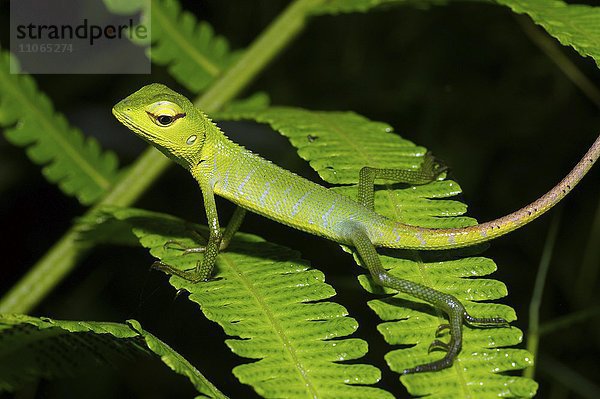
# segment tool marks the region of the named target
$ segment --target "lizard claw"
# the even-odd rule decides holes
[[[205,252],[206,248],[205,246],[201,246],[193,248],[190,248],[186,246],[181,242],[176,240],[169,240],[163,244],[163,248],[166,249],[170,249],[183,251],[182,255],[186,255],[192,253],[201,253]]]
[[[435,334],[436,337],[439,337],[444,334],[442,333],[446,330],[449,330],[450,328],[450,324],[446,323],[442,324],[440,324],[437,328]]]
[[[436,339],[430,345],[428,349],[428,353],[430,353],[435,350],[438,349],[440,349],[447,352],[449,349],[449,344]]]

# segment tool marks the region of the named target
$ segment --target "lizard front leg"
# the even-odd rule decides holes
[[[223,251],[227,248],[233,237],[238,230],[242,223],[246,214],[246,209],[237,206],[230,220],[223,233],[220,246],[219,247],[219,251]],[[165,247],[182,250],[184,255],[191,253],[204,253],[206,250],[206,246],[189,247],[176,240],[170,240],[165,243]],[[194,230],[192,231],[195,235],[203,240],[206,239]]]
[[[213,188],[211,184],[207,183],[199,183],[203,194],[205,211],[207,216],[209,231],[209,237],[208,242],[203,251],[204,255],[202,261],[197,264],[195,271],[191,272],[187,271],[182,271],[164,263],[160,262],[155,262],[152,267],[170,274],[178,276],[194,283],[207,280],[211,277],[219,251],[223,235],[220,229]],[[238,228],[241,223],[241,219],[236,222]]]

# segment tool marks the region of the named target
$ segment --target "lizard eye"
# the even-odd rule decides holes
[[[174,122],[175,118],[173,116],[165,114],[157,116],[156,120],[158,124],[165,127],[170,125]]]
[[[147,114],[153,122],[157,125],[161,127],[168,127],[175,123],[178,119],[183,118],[187,115],[182,108],[178,105],[172,102],[168,101],[159,101],[152,104],[145,110]]]

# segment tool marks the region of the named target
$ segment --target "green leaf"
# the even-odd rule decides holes
[[[118,162],[114,153],[102,150],[98,142],[93,138],[84,136],[81,131],[70,126],[64,116],[55,112],[49,98],[37,89],[35,82],[29,75],[9,74],[10,65],[17,69],[16,61],[9,52],[0,51],[0,126],[4,127],[6,139],[13,144],[27,149],[27,154],[34,163],[43,166],[42,172],[49,181],[56,184],[67,194],[77,197],[80,202],[87,205],[94,203],[110,188],[117,177]]]
[[[262,111],[268,108],[270,104],[270,99],[267,93],[263,92],[257,92],[248,97],[243,99],[235,100],[225,105],[224,109],[222,111],[211,114],[214,119],[219,120],[235,119],[237,115],[249,112],[253,112]]]
[[[322,179],[333,184],[347,184],[356,182],[361,168],[367,165],[374,167],[382,165],[379,161],[384,155],[387,166],[402,169],[417,169],[421,165],[418,161],[426,152],[426,148],[417,146],[393,133],[391,126],[384,123],[370,121],[366,118],[353,112],[319,112],[287,107],[272,107],[262,110],[235,109],[217,114],[220,119],[252,119],[258,122],[269,123],[273,129],[286,136],[297,149],[300,156],[309,162],[312,168],[317,171]]]
[[[179,374],[187,377],[201,395],[200,397],[204,397],[226,399],[227,397],[223,394],[192,365],[181,355],[159,339],[148,332],[142,329],[141,325],[136,320],[128,320],[129,326],[143,337],[148,349],[160,357],[161,361],[174,371]]]
[[[153,0],[151,7],[152,46],[151,53],[152,62],[162,65],[166,65],[171,75],[191,91],[196,93],[204,89],[230,65],[235,61],[239,54],[238,52],[231,52],[226,39],[220,36],[216,36],[211,26],[205,22],[198,22],[193,14],[182,10],[177,0]]]
[[[54,378],[73,375],[99,363],[111,364],[119,359],[131,360],[136,357],[155,354],[174,371],[188,378],[198,391],[210,398],[227,398],[180,355],[153,335],[143,330],[138,322],[134,320],[128,321],[129,325],[105,322],[65,321],[19,315],[1,314],[0,319],[0,391],[14,391],[20,386],[34,381],[39,378]]]
[[[511,8],[514,12],[529,15],[535,23],[541,26],[551,35],[559,40],[561,44],[572,47],[583,56],[591,56],[600,68],[600,8],[581,4],[568,4],[560,0],[496,0],[496,2]]]
[[[102,245],[114,245],[135,246],[139,246],[139,241],[131,230],[130,226],[116,219],[111,215],[101,211],[93,210],[76,219],[75,228],[77,232],[77,237],[79,241],[87,244]]]
[[[151,27],[151,36],[152,43],[149,55],[154,63],[166,66],[172,76],[181,84],[194,93],[202,91],[228,67],[236,60],[240,53],[230,51],[228,42],[224,37],[215,35],[213,28],[206,22],[198,22],[194,14],[183,10],[177,0],[152,0],[147,2],[148,6],[142,9],[142,24]],[[132,7],[126,2],[111,0],[104,0],[114,13],[130,12]]]
[[[113,13],[117,14],[126,15],[130,15],[135,13],[139,11],[149,0],[102,0],[108,10]]]
[[[220,324],[227,334],[238,338],[225,341],[231,350],[240,356],[259,360],[235,367],[233,372],[241,382],[252,385],[259,394],[267,398],[303,398],[308,397],[331,398],[393,398],[388,392],[368,386],[380,380],[380,371],[373,366],[357,363],[345,365],[344,361],[359,359],[367,352],[367,343],[361,339],[343,338],[353,333],[358,326],[357,322],[348,316],[345,308],[336,303],[325,300],[336,294],[333,288],[325,283],[323,273],[312,268],[292,250],[266,242],[258,236],[238,233],[226,251],[219,255],[213,281],[194,284],[177,277],[171,277],[170,282],[175,288],[190,291],[189,299],[199,304],[206,317]],[[203,237],[208,236],[207,228],[182,221],[172,216],[134,209],[103,209],[104,214],[129,224],[140,241],[156,257],[165,263],[184,270],[192,268],[201,260],[202,254],[182,255],[176,244],[164,245],[171,239],[187,248],[205,244]]]
[[[371,121],[354,113],[323,112],[286,108],[271,108],[263,111],[231,113],[227,117],[252,119],[270,124],[274,129],[289,138],[298,151],[325,180],[331,183],[354,183],[358,181],[358,172],[362,166],[414,169],[419,167],[426,150],[394,134],[388,125]],[[538,385],[531,379],[498,374],[504,371],[512,371],[522,369],[532,364],[532,355],[525,350],[501,348],[521,343],[522,332],[515,327],[480,329],[465,326],[463,348],[452,368],[437,372],[403,376],[401,380],[411,394],[443,398],[486,397],[533,397]],[[475,317],[502,317],[510,321],[516,318],[514,310],[508,306],[486,302],[506,296],[506,287],[500,281],[477,278],[491,273],[497,268],[491,259],[471,256],[474,249],[427,253],[413,251],[386,251],[381,257],[383,266],[393,274],[457,296]],[[411,346],[392,351],[385,357],[391,369],[398,372],[410,367],[433,361],[444,356],[441,352],[428,352],[429,345],[435,338],[435,329],[446,320],[439,311],[411,297],[374,285],[368,275],[362,275],[359,282],[370,292],[392,294],[384,299],[370,301],[369,305],[384,322],[377,327],[389,344]],[[462,216],[466,211],[466,205],[450,198],[462,192],[457,182],[444,180],[413,187],[395,185],[379,186],[375,194],[376,211],[395,220],[424,227],[460,227],[475,224],[473,219]],[[357,189],[354,185],[332,188],[352,198],[356,197]]]

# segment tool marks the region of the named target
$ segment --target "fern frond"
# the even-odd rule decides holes
[[[357,183],[360,168],[366,165],[383,168],[419,168],[426,150],[394,134],[388,125],[370,121],[353,113],[317,112],[287,108],[277,108],[251,112],[229,113],[228,118],[245,118],[267,123],[289,139],[298,152],[329,183]],[[503,371],[523,369],[532,363],[532,355],[523,350],[497,348],[519,344],[523,334],[516,328],[474,329],[465,325],[463,349],[452,368],[438,372],[404,376],[400,379],[412,394],[449,398],[476,397],[498,396],[509,397],[532,397],[538,385],[531,379],[497,374]],[[455,258],[460,252],[436,252],[431,260],[423,260],[421,253],[414,251],[387,251],[388,256],[381,256],[383,266],[393,274],[454,295],[460,299],[474,316],[503,317],[511,321],[516,318],[513,309],[503,305],[479,302],[504,297],[507,293],[504,284],[495,280],[475,278],[492,273],[496,267],[492,260],[479,257]],[[362,285],[370,292],[396,294],[381,300],[370,301],[369,305],[385,322],[377,327],[390,344],[410,345],[410,348],[394,350],[385,357],[391,369],[398,372],[408,368],[435,360],[443,356],[440,352],[428,353],[429,344],[433,341],[436,328],[444,322],[443,315],[435,309],[408,296],[374,285],[368,276],[359,277]],[[375,195],[376,211],[393,219],[424,227],[460,227],[476,223],[473,219],[461,216],[467,210],[465,205],[449,198],[462,192],[459,185],[452,181],[436,181],[423,186],[400,188],[396,185],[380,186]],[[333,188],[345,195],[355,198],[357,193],[355,185]]]
[[[239,53],[230,51],[228,42],[224,37],[215,35],[212,27],[207,22],[198,22],[196,18],[191,12],[182,11],[178,0],[153,0],[151,6],[152,47],[151,52],[152,61],[160,65],[166,65],[171,75],[191,91],[196,93],[204,89],[230,65],[235,61]]]
[[[199,304],[206,317],[220,324],[228,335],[238,337],[225,342],[239,356],[259,360],[235,367],[233,372],[240,381],[253,386],[258,393],[267,398],[303,398],[307,397],[330,398],[393,398],[389,393],[377,388],[365,386],[376,383],[380,378],[380,371],[373,366],[362,364],[345,364],[340,362],[361,358],[367,351],[367,343],[361,339],[343,338],[353,333],[359,324],[347,315],[346,309],[337,303],[324,301],[336,294],[332,287],[324,283],[324,276],[320,271],[313,269],[292,250],[266,242],[257,236],[238,233],[226,251],[219,255],[214,277],[211,281],[194,284],[177,277],[171,277],[170,282],[175,288],[190,291],[189,299]],[[200,254],[181,255],[181,251],[164,246],[169,239],[190,247],[206,243],[197,241],[208,235],[208,228],[187,223],[171,216],[129,208],[104,210],[104,214],[129,224],[140,241],[156,257],[165,263],[185,270],[193,268],[201,258]]]
[[[98,363],[112,363],[118,359],[132,360],[141,356],[148,356],[153,353],[174,371],[187,377],[204,397],[225,399],[226,397],[220,392],[180,355],[153,335],[143,330],[137,321],[130,320],[128,325],[117,323],[57,320],[19,315],[1,314],[0,319],[0,391],[14,391],[20,386],[40,378],[54,378],[74,375],[78,372]]]
[[[514,12],[528,15],[537,24],[543,27],[549,34],[557,39],[561,44],[572,47],[584,57],[589,56],[594,59],[598,67],[600,67],[600,7],[581,4],[568,4],[561,0],[494,0],[499,4],[507,6]]]
[[[142,21],[144,25],[151,27],[151,48],[148,54],[154,63],[166,66],[172,76],[181,84],[196,94],[203,90],[239,57],[239,52],[230,50],[228,42],[224,37],[216,35],[212,27],[205,21],[198,22],[195,15],[182,9],[178,0],[151,0],[139,6],[142,11]],[[131,13],[133,7],[126,1],[105,0],[112,13]]]
[[[81,131],[70,126],[64,116],[55,112],[50,99],[37,89],[35,82],[29,75],[10,74],[10,65],[17,69],[16,61],[9,52],[0,51],[0,127],[4,127],[7,140],[13,144],[27,149],[27,154],[34,163],[43,166],[42,172],[48,181],[55,183],[67,194],[75,196],[83,204],[88,205],[93,203],[101,197],[117,178],[118,161],[114,153],[102,150],[98,142],[93,138],[84,136]]]

